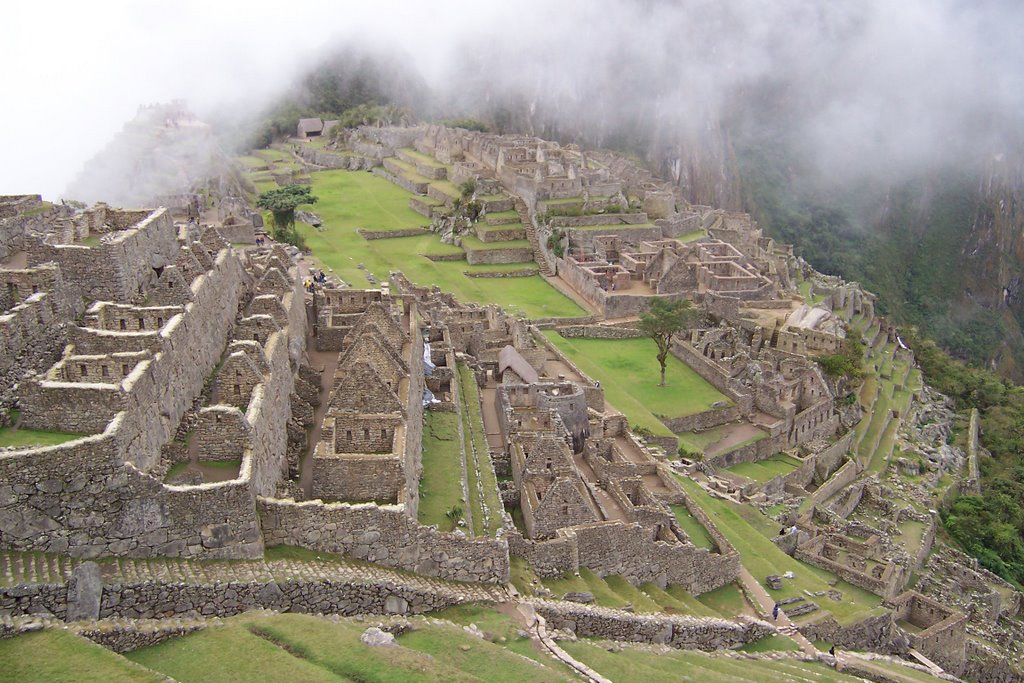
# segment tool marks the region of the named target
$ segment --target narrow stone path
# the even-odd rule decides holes
[[[320,438],[323,419],[327,410],[335,373],[338,366],[341,353],[337,352],[316,350],[316,340],[313,334],[314,320],[307,318],[306,342],[307,356],[311,367],[321,370],[319,395],[320,405],[314,408],[313,425],[308,436],[307,448],[300,458],[299,469],[300,476],[299,483],[306,498],[312,498],[312,457]],[[299,277],[302,282],[309,276],[311,265],[305,258],[298,259]],[[309,299],[308,293],[303,296]]]

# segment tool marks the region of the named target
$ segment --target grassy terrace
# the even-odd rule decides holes
[[[715,545],[710,535],[707,530],[689,511],[685,505],[672,505],[670,506],[679,525],[687,535],[695,546],[709,549],[714,549]]]
[[[841,623],[850,623],[879,609],[880,597],[838,579],[834,574],[801,562],[782,552],[770,539],[779,532],[779,526],[751,506],[737,504],[711,496],[695,482],[685,477],[677,477],[683,487],[710,517],[722,533],[740,551],[742,564],[760,582],[769,574],[779,575],[791,570],[796,577],[792,580],[785,580],[782,590],[769,592],[774,598],[807,597],[804,590],[813,592],[826,591],[835,586],[843,595],[841,602],[835,602],[824,596],[812,598],[823,611],[831,612]]]
[[[131,659],[182,682],[203,681],[368,681],[395,683],[427,680],[448,681],[570,681],[568,672],[549,659],[532,661],[519,653],[520,649],[529,652],[530,641],[520,638],[493,616],[485,624],[501,632],[492,638],[511,637],[516,642],[508,647],[469,635],[460,626],[420,623],[397,639],[398,647],[370,647],[360,642],[360,636],[368,624],[346,620],[337,623],[307,615],[281,614],[267,617],[241,616],[228,620],[222,628],[214,628],[129,653]]]
[[[25,429],[16,429],[12,427],[0,428],[0,448],[9,447],[36,447],[57,445],[81,438],[86,435],[80,434],[44,431]]]
[[[428,183],[436,182],[419,173],[414,165],[394,157],[389,157],[388,160],[389,165],[392,164],[397,167],[402,175],[409,180],[418,183]]]
[[[419,162],[434,168],[446,168],[446,165],[435,159],[412,148],[401,148],[401,151],[418,162]]]
[[[585,373],[602,384],[607,402],[625,414],[631,423],[640,425],[659,435],[672,436],[671,432],[656,416],[678,417],[690,415],[707,410],[716,402],[728,399],[679,359],[670,355],[668,359],[665,387],[659,387],[659,368],[656,358],[656,348],[652,340],[646,338],[619,340],[581,339],[566,339],[554,331],[546,331],[545,335]]]
[[[579,575],[569,574],[553,579],[546,579],[538,583],[559,598],[569,592],[590,592],[594,597],[594,604],[618,610],[630,605],[635,612],[649,614],[662,613],[731,618],[750,609],[735,583],[729,584],[719,589],[695,597],[679,586],[672,586],[662,589],[650,582],[637,587],[620,576],[599,577],[587,568],[581,568]],[[526,577],[534,578],[522,559],[516,558],[513,562],[512,581],[522,594],[531,595],[535,592]]]
[[[693,431],[676,433],[681,445],[691,452],[704,452],[713,444],[727,437],[732,430],[736,428],[736,423],[729,423],[699,432]],[[768,432],[758,429],[756,434],[721,451],[718,455],[730,452],[761,440],[769,436]]]
[[[447,180],[433,180],[429,182],[431,186],[453,199],[461,198],[461,191],[451,182]]]
[[[482,251],[519,248],[529,248],[530,244],[528,240],[524,239],[507,241],[483,242],[476,237],[471,235],[464,235],[462,238],[462,245],[465,250],[470,251]]]
[[[741,463],[728,468],[727,471],[760,483],[765,483],[778,476],[788,474],[801,465],[800,461],[784,453],[780,453],[766,459],[756,462]]]
[[[588,640],[582,640],[575,642],[564,642],[560,645],[572,656],[617,683],[646,683],[663,680],[683,680],[708,682],[751,683],[755,681],[773,681],[779,683],[815,681],[819,683],[852,683],[861,679],[837,672],[823,663],[792,660],[771,661],[767,660],[735,659],[693,651],[653,652],[625,647],[612,652]]]
[[[415,283],[425,286],[436,285],[467,302],[495,303],[512,312],[530,317],[574,317],[586,314],[579,306],[553,288],[541,276],[507,279],[465,277],[465,272],[492,272],[518,269],[523,266],[510,264],[472,266],[462,262],[432,262],[422,254],[459,249],[442,243],[435,234],[393,239],[365,240],[355,231],[360,228],[370,231],[405,229],[428,226],[429,220],[408,207],[409,193],[377,176],[366,172],[322,171],[312,174],[313,193],[321,199],[312,208],[324,218],[326,228],[321,231],[300,223],[298,227],[314,256],[322,265],[356,287],[367,286],[366,272],[373,273],[379,281],[386,280],[390,272],[400,270]]]
[[[686,233],[676,238],[680,243],[686,243],[694,241],[708,235],[703,229],[697,230]]]
[[[0,641],[0,677],[7,681],[50,683],[57,681],[75,681],[81,683],[114,683],[159,682],[166,678],[133,663],[123,657],[88,640],[66,631],[56,629],[30,633]]]
[[[464,454],[466,459],[466,474],[472,518],[473,534],[477,536],[494,536],[502,524],[502,507],[496,477],[490,455],[481,413],[479,391],[473,374],[469,367],[460,363],[458,367],[458,378],[461,397],[460,416],[462,423]],[[489,513],[486,520],[482,503],[486,505]]]
[[[509,211],[493,212],[488,213],[485,218],[488,223],[494,224],[493,221],[499,221],[512,218],[518,221],[519,219],[519,214],[514,210],[507,210]]]
[[[420,499],[418,511],[418,521],[424,525],[437,524],[441,531],[452,531],[453,525],[445,513],[453,507],[463,505],[462,474],[462,457],[459,441],[458,424],[459,416],[455,413],[427,411],[423,436],[423,471],[420,481]]]
[[[813,305],[821,303],[826,298],[825,295],[817,294],[812,295],[811,292],[812,282],[809,280],[805,280],[799,284],[799,290],[805,302],[809,305]]]

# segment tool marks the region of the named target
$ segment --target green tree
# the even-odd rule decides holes
[[[257,207],[270,211],[273,217],[275,239],[301,247],[301,237],[295,228],[295,211],[297,207],[306,204],[315,204],[319,199],[312,195],[310,186],[301,185],[290,185],[267,191],[261,194],[255,203]]]
[[[698,314],[693,308],[692,302],[688,300],[681,300],[673,301],[665,299],[653,299],[648,311],[640,314],[639,329],[654,340],[658,348],[657,359],[660,365],[660,386],[665,386],[666,363],[672,341],[675,335],[687,328]]]

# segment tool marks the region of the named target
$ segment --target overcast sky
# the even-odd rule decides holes
[[[142,104],[184,97],[197,112],[226,106],[257,107],[285,87],[314,57],[354,35],[379,44],[402,46],[429,83],[442,90],[452,90],[451,68],[476,59],[497,88],[520,89],[530,98],[545,98],[613,116],[618,109],[654,110],[661,119],[691,126],[723,104],[730,92],[771,78],[800,83],[806,137],[833,163],[856,163],[882,151],[892,151],[895,163],[960,152],[971,144],[1000,144],[999,135],[1023,121],[1024,2],[947,0],[607,0],[464,2],[424,0],[417,2],[214,2],[210,0],[23,2],[7,2],[0,25],[0,59],[4,72],[0,116],[4,155],[0,170],[0,193],[41,192],[53,199]]]

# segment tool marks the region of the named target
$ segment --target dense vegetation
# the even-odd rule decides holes
[[[949,534],[988,569],[1009,580],[1024,581],[1024,389],[979,366],[989,359],[1006,334],[1004,323],[996,313],[979,308],[968,311],[955,309],[968,276],[959,262],[965,229],[979,209],[977,192],[968,176],[950,172],[925,180],[905,182],[884,194],[879,187],[855,187],[839,197],[790,176],[800,163],[763,139],[757,147],[740,148],[740,163],[747,205],[769,233],[782,241],[794,243],[802,255],[818,270],[860,282],[879,295],[878,311],[910,329],[908,337],[930,385],[953,398],[961,411],[976,407],[981,414],[982,444],[993,456],[981,460],[983,496],[957,496],[941,514]],[[851,368],[844,354],[817,359],[826,373],[835,378]]]
[[[302,205],[310,205],[318,201],[318,197],[312,195],[312,191],[309,186],[301,185],[288,185],[261,193],[256,202],[257,207],[270,211],[273,218],[273,235],[275,239],[301,248],[304,248],[304,240],[295,227],[295,210]]]
[[[993,456],[980,461],[983,488],[981,496],[960,495],[941,513],[947,530],[968,552],[978,558],[983,566],[1006,579],[1024,583],[1024,387],[1016,386],[987,370],[974,368],[951,358],[933,342],[922,337],[913,329],[906,334],[929,383],[937,389],[953,398],[960,409],[978,408],[981,418],[981,443]]]

